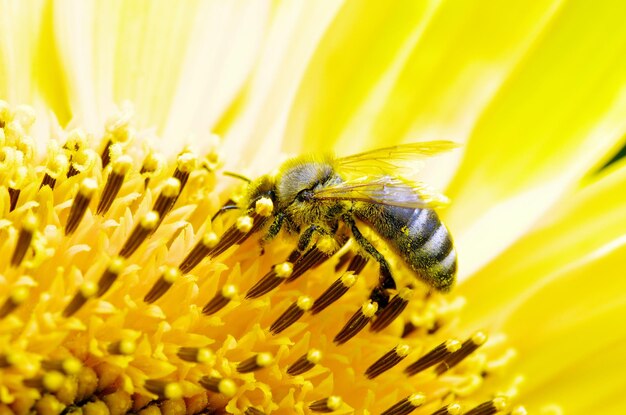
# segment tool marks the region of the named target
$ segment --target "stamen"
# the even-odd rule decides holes
[[[224,307],[239,293],[236,286],[231,284],[227,284],[203,307],[202,313],[206,315],[211,315],[222,309]]]
[[[310,249],[295,262],[293,267],[293,271],[289,278],[285,282],[291,282],[295,280],[302,275],[307,271],[318,266],[332,256],[316,247]]]
[[[151,178],[159,173],[162,169],[165,164],[166,164],[164,159],[161,155],[151,152],[145,157],[144,161],[140,170],[140,174],[144,177],[144,187],[148,188],[147,187]]]
[[[70,160],[70,166],[67,173],[68,178],[72,177],[80,173],[89,172],[95,165],[99,155],[89,148],[80,148],[72,153]]]
[[[434,348],[415,362],[408,366],[404,371],[408,376],[412,376],[440,362],[461,348],[461,342],[455,339],[451,339],[440,344]]]
[[[198,165],[198,159],[196,155],[189,151],[185,151],[178,156],[177,161],[177,167],[172,177],[177,178],[180,182],[180,193],[184,189],[190,174]]]
[[[95,192],[97,189],[97,183],[94,179],[88,178],[82,181],[77,194],[72,204],[67,221],[65,229],[65,235],[70,235],[75,231],[83,217]]]
[[[153,229],[155,229],[159,222],[159,217],[158,212],[150,211],[141,219],[139,224],[134,228],[118,255],[121,257],[126,258],[130,257],[135,251],[151,233]]]
[[[173,284],[181,275],[180,271],[174,267],[165,267],[165,268],[160,277],[143,299],[147,303],[152,303],[157,300],[166,293]]]
[[[181,182],[177,179],[172,177],[167,179],[164,184],[162,189],[158,197],[153,206],[152,210],[158,213],[161,221],[172,209],[180,193],[181,189]]]
[[[420,393],[416,393],[400,401],[391,407],[384,411],[381,415],[405,415],[411,413],[425,402],[425,396]]]
[[[70,303],[66,307],[63,312],[63,316],[67,318],[79,311],[82,306],[91,298],[95,297],[97,290],[97,286],[92,282],[86,280],[75,295]]]
[[[313,302],[311,298],[307,296],[300,296],[296,302],[290,305],[284,313],[276,319],[276,321],[270,326],[270,332],[274,335],[278,334],[288,328],[294,323],[307,311],[311,308]]]
[[[183,274],[189,272],[206,257],[217,244],[219,240],[217,236],[214,232],[206,232],[203,236],[200,242],[197,243],[191,251],[180,264],[179,268]]]
[[[370,329],[375,332],[381,331],[394,321],[405,309],[412,295],[412,290],[409,288],[404,288],[395,296],[381,312],[370,326]]]
[[[20,231],[16,245],[11,260],[11,265],[15,267],[20,265],[32,241],[33,236],[38,227],[38,219],[34,214],[28,213],[22,222],[22,227]]]
[[[237,366],[236,370],[240,373],[248,373],[253,372],[266,367],[273,363],[273,356],[269,353],[262,352],[245,360],[240,362]]]
[[[110,262],[107,268],[103,273],[100,278],[98,282],[98,290],[96,294],[97,298],[103,296],[110,288],[124,269],[125,265],[123,257],[115,256]]]
[[[125,339],[110,344],[107,349],[110,354],[116,355],[129,356],[134,354],[136,350],[137,346],[135,341],[130,339]]]
[[[66,375],[77,375],[83,367],[82,362],[78,359],[74,357],[69,357],[61,360],[47,361],[42,361],[42,368],[47,371],[57,371],[62,372]]]
[[[210,349],[203,347],[180,347],[176,355],[181,359],[193,363],[209,363],[215,361],[215,355]]]
[[[132,166],[132,158],[126,155],[118,157],[114,162],[101,196],[99,203],[97,207],[96,214],[103,215],[108,211],[120,190],[126,175]]]
[[[356,283],[357,278],[357,274],[347,271],[338,279],[319,297],[315,300],[311,310],[312,314],[317,314],[342,297],[348,290],[351,287]]]
[[[23,285],[12,288],[10,295],[3,304],[0,308],[0,319],[4,318],[10,314],[28,299],[30,292],[30,287]]]
[[[338,261],[336,265],[335,266],[335,272],[339,272],[353,257],[354,253],[353,252],[348,250],[343,254],[340,256]]]
[[[332,396],[325,398],[314,402],[309,405],[309,409],[315,412],[326,413],[332,412],[338,410],[343,405],[343,400],[338,396]]]
[[[432,413],[431,415],[460,415],[461,413],[461,407],[458,403],[453,403],[441,408],[438,410]]]
[[[322,353],[317,349],[312,349],[298,359],[287,369],[287,373],[292,376],[303,374],[311,369],[321,361],[322,357]]]
[[[182,388],[180,384],[176,382],[157,380],[151,380],[149,379],[145,381],[144,386],[148,391],[157,395],[162,398],[169,399],[179,399],[183,397],[183,392]]]
[[[222,378],[214,376],[204,376],[199,380],[199,384],[206,389],[215,393],[219,393],[229,398],[233,397],[237,391],[237,387],[234,381],[230,379]]]
[[[365,327],[375,314],[378,308],[378,304],[374,302],[369,301],[362,306],[350,319],[335,337],[333,341],[339,345],[343,344],[353,337]]]
[[[408,355],[410,351],[410,347],[406,344],[400,344],[384,355],[380,358],[374,363],[366,370],[365,374],[369,379],[373,379],[381,374],[397,365],[400,362]]]
[[[465,341],[459,349],[445,358],[444,361],[437,366],[436,371],[437,375],[441,375],[448,370],[454,367],[464,359],[487,341],[487,337],[485,333],[481,332],[477,332],[469,339]]]
[[[52,393],[56,392],[62,387],[66,380],[66,377],[61,373],[57,371],[50,371],[40,376],[35,378],[29,379],[25,379],[23,382],[25,386],[37,389]]]
[[[267,293],[275,288],[288,278],[291,274],[293,267],[290,262],[283,262],[283,263],[275,265],[271,271],[270,271],[251,288],[250,288],[246,294],[246,299],[250,299],[257,298]]]
[[[244,411],[244,415],[266,415],[265,412],[253,407],[249,407]]]
[[[57,179],[63,175],[67,173],[69,166],[69,161],[66,155],[62,153],[59,153],[49,161],[45,172],[40,185],[40,189],[45,186],[49,186],[53,191],[56,184]]]
[[[464,415],[492,415],[500,411],[505,410],[508,405],[508,403],[506,399],[502,397],[498,397],[491,400],[483,403],[465,413]]]

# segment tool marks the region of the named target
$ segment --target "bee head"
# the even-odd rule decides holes
[[[332,179],[335,174],[331,160],[309,157],[300,157],[286,162],[282,167],[279,174],[276,177],[276,195],[280,206],[285,207],[294,203],[301,203],[314,202],[315,196],[315,190]]]

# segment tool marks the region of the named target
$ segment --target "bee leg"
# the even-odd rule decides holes
[[[285,217],[284,213],[280,212],[275,215],[275,216],[273,221],[265,234],[261,239],[260,242],[262,249],[264,245],[272,241],[278,234],[282,228],[285,220]]]

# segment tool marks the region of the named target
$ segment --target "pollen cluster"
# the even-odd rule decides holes
[[[45,414],[195,414],[199,413],[270,414],[332,413],[337,414],[526,414],[524,407],[514,405],[519,379],[502,380],[503,368],[514,354],[498,335],[463,331],[459,318],[464,299],[433,293],[419,283],[401,289],[383,312],[367,298],[378,277],[378,268],[348,247],[334,257],[316,246],[297,259],[289,256],[294,245],[282,240],[260,249],[257,236],[272,212],[271,201],[263,200],[249,211],[238,209],[213,217],[230,195],[214,191],[217,181],[234,182],[215,171],[219,161],[216,148],[203,155],[186,148],[169,160],[138,139],[126,113],[113,118],[98,137],[74,129],[54,138],[29,136],[35,119],[33,109],[0,104],[0,295],[0,414]]]

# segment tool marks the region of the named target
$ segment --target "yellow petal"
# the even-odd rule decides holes
[[[449,224],[457,238],[461,277],[471,274],[504,249],[525,231],[566,190],[611,152],[626,129],[626,64],[622,58],[626,50],[626,27],[620,23],[620,17],[626,10],[626,4],[621,3],[592,6],[586,3],[566,2],[561,7],[482,114],[471,135],[464,159],[448,192],[454,203],[447,215]]]
[[[513,368],[526,376],[528,380],[522,387],[522,399],[529,407],[531,413],[549,402],[558,402],[566,414],[586,414],[590,413],[623,414],[626,410],[626,401],[619,395],[626,385],[622,369],[626,363],[624,343],[626,339],[626,326],[622,323],[626,312],[626,280],[623,276],[623,259],[626,254],[626,237],[622,237],[573,263],[566,269],[545,280],[543,284],[524,296],[524,300],[507,314],[502,328],[509,334],[511,342],[523,356]]]

